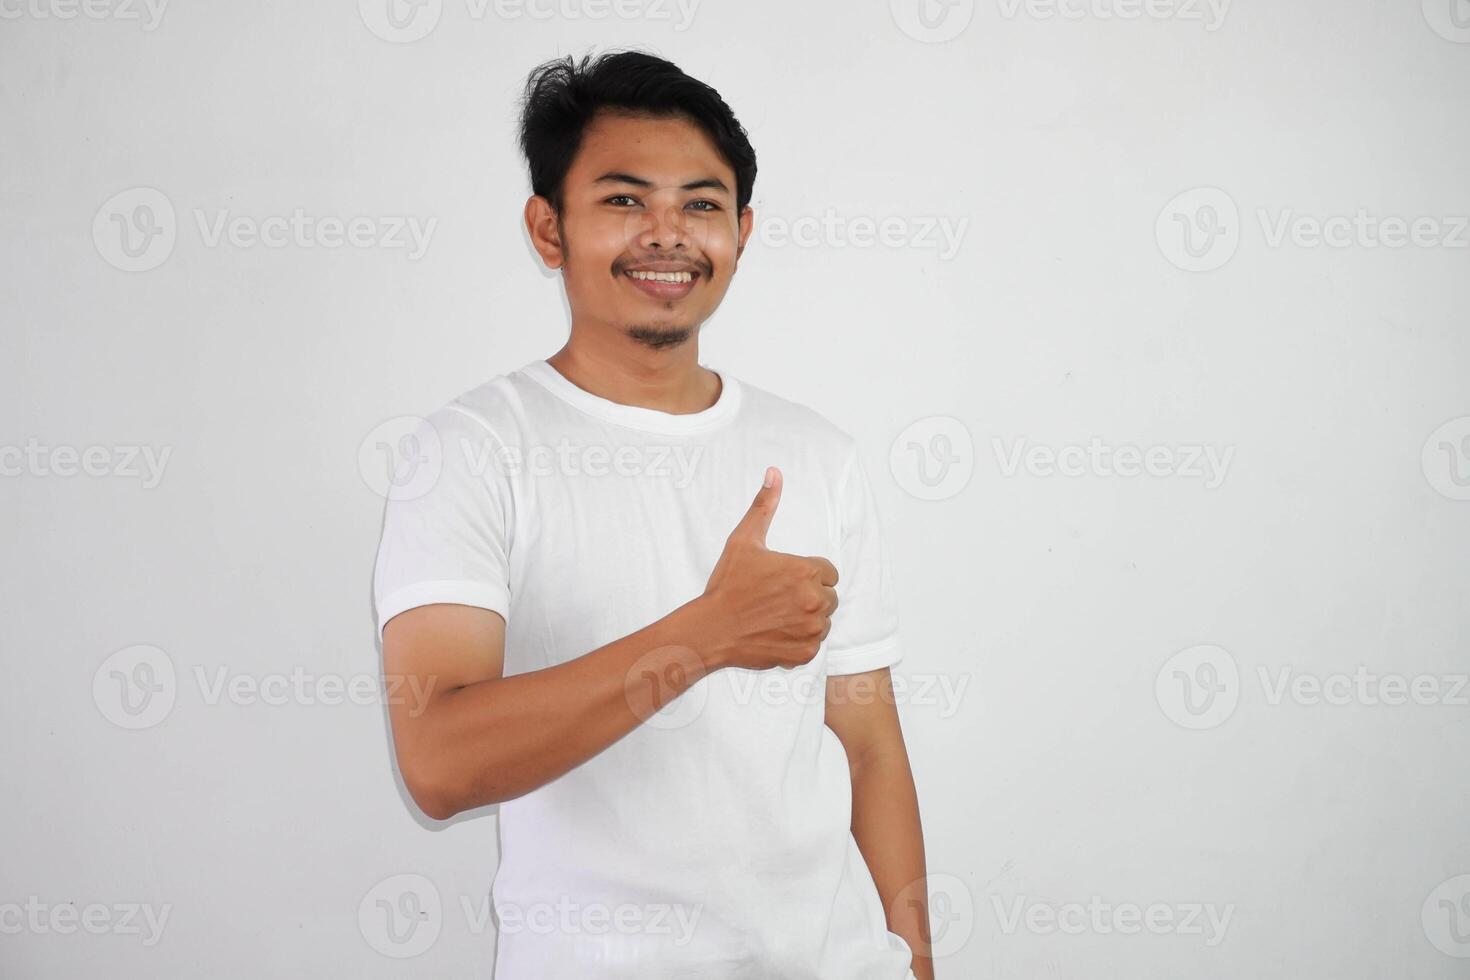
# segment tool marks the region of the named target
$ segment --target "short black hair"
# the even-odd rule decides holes
[[[703,130],[735,172],[736,182],[736,214],[743,212],[752,196],[757,168],[755,154],[744,129],[715,89],[688,75],[668,60],[641,51],[624,50],[584,56],[579,64],[570,56],[545,62],[531,71],[526,84],[522,106],[519,142],[528,164],[533,193],[547,198],[560,216],[563,204],[563,182],[580,144],[585,127],[599,110],[608,109],[652,117],[684,117]]]

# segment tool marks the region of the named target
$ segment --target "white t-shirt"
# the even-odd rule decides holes
[[[901,660],[895,605],[874,498],[853,438],[812,410],[722,373],[718,402],[697,414],[676,414],[615,403],[577,387],[543,359],[474,387],[431,415],[415,433],[417,467],[388,500],[374,583],[379,626],[411,607],[446,601],[492,609],[506,618],[506,676],[567,662],[652,623],[702,593],[729,534],[750,506],[769,464],[781,468],[785,486],[766,538],[770,550],[829,558],[840,572],[832,628],[813,660],[796,670],[723,668],[708,675],[607,749],[557,779],[499,807],[502,858],[491,889],[498,925],[496,980],[677,980],[905,980],[912,951],[887,925],[876,886],[850,832],[851,784],[844,746],[824,723],[824,676],[873,670]]]

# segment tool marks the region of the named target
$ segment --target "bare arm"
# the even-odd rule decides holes
[[[415,607],[393,616],[383,627],[384,673],[402,689],[428,692],[416,703],[390,698],[390,716],[399,768],[414,800],[427,815],[442,820],[469,809],[516,798],[546,784],[600,753],[709,673],[729,664],[758,670],[809,663],[829,631],[837,600],[835,567],[825,558],[795,556],[768,550],[764,541],[783,486],[779,470],[773,467],[745,516],[731,533],[704,593],[640,630],[556,666],[504,677],[505,619],[491,610],[446,602]]]
[[[433,604],[410,609],[392,618],[383,628],[384,670],[388,678],[403,677],[400,690],[427,691],[418,701],[391,699],[390,714],[399,766],[414,801],[433,819],[448,819],[461,811],[516,798],[560,776],[604,750],[722,663],[722,652],[705,642],[713,627],[706,605],[697,598],[643,629],[560,665],[504,678],[505,619],[491,610],[455,604]]]
[[[893,695],[889,668],[827,678],[826,720],[848,753],[853,793],[851,832],[872,874],[886,912],[888,928],[904,938],[913,951],[912,970],[918,980],[934,980],[925,878],[926,870],[922,832],[916,792]]]

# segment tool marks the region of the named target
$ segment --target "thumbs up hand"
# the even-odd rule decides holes
[[[831,616],[839,604],[835,587],[839,577],[835,566],[826,558],[791,555],[767,549],[766,535],[780,500],[783,479],[778,468],[767,467],[766,480],[748,510],[730,534],[701,599],[714,616],[713,647],[723,665],[750,668],[797,667],[810,661],[831,629]]]

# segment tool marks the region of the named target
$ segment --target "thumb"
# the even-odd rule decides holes
[[[773,466],[766,468],[765,476],[770,485],[763,485],[756,495],[749,509],[731,534],[731,538],[743,538],[764,546],[768,530],[780,499],[783,479],[779,469]]]

